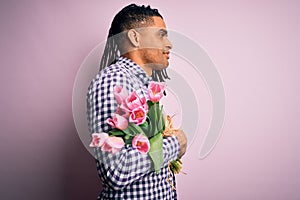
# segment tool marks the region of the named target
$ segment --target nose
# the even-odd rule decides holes
[[[169,50],[173,48],[173,46],[171,42],[167,37],[166,40],[166,46]]]

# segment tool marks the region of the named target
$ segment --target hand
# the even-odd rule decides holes
[[[176,136],[180,145],[180,149],[179,158],[180,158],[185,154],[187,145],[187,138],[184,132],[182,131],[184,130],[180,130],[176,131],[174,135]]]

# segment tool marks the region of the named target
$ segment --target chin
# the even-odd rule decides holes
[[[162,69],[164,69],[168,67],[169,65],[169,61],[167,60],[163,60],[159,63],[159,67]]]
[[[157,65],[153,68],[156,70],[162,70],[167,68],[169,64],[170,63],[163,63],[161,64],[155,64]]]

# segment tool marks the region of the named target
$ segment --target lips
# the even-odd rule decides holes
[[[168,50],[167,52],[163,52],[163,53],[167,58],[168,60],[169,58],[169,54],[170,52]]]

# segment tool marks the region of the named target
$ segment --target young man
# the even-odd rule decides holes
[[[165,22],[156,9],[152,9],[148,7],[132,4],[122,9],[114,18],[109,33],[107,42],[101,62],[100,71],[92,81],[88,90],[87,97],[87,101],[89,128],[90,133],[108,132],[112,127],[107,124],[106,120],[111,117],[116,110],[118,105],[114,95],[114,86],[120,85],[130,93],[135,90],[139,96],[148,98],[147,87],[149,82],[153,80],[159,81],[163,81],[167,76],[165,69],[169,64],[169,50],[173,47],[168,38]],[[163,138],[163,144],[164,162],[160,170],[159,175],[155,173],[150,157],[146,154],[141,153],[127,145],[122,150],[115,154],[104,152],[99,149],[95,148],[95,153],[98,172],[104,188],[97,199],[136,199],[140,200],[153,199],[177,199],[176,190],[174,190],[175,182],[175,178],[168,168],[168,163],[173,160],[184,155],[187,141],[184,133],[181,129],[173,136]]]

